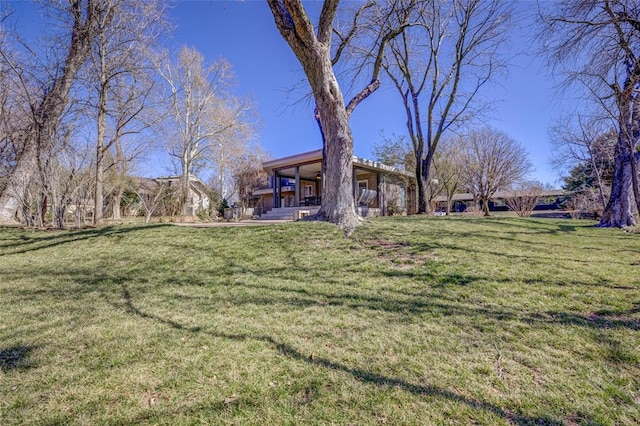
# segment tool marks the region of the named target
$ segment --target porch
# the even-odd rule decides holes
[[[269,188],[260,189],[254,193],[260,197],[265,210],[287,208],[307,208],[320,206],[322,201],[322,149],[266,162],[262,165],[269,175]],[[401,208],[406,209],[406,181],[410,174],[373,161],[363,159],[353,156],[353,193],[358,211],[363,216],[377,216],[387,214],[386,209],[388,202],[402,204]],[[397,196],[392,200],[387,189],[392,185]]]

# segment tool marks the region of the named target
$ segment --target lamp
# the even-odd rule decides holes
[[[317,181],[321,180],[321,173],[317,173],[316,178],[316,180],[319,180]]]

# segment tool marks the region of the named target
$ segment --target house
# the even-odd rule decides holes
[[[211,201],[209,188],[197,176],[190,175],[189,193],[187,199],[186,214],[194,217],[200,211],[209,209]],[[180,184],[181,176],[166,176],[168,177],[148,178],[133,178],[133,185],[137,188],[136,192],[142,197],[150,197],[155,192],[159,185],[167,185],[168,188],[177,188]]]
[[[200,210],[209,210],[210,202],[209,189],[196,175],[189,175],[189,179],[190,183],[189,188],[189,193],[187,199],[186,211],[187,215],[195,216]],[[169,176],[167,177],[160,177],[153,180],[160,184],[167,184],[170,188],[180,184],[181,176]]]
[[[559,208],[558,202],[559,198],[565,195],[565,191],[560,189],[554,189],[550,190],[543,190],[538,197],[537,203],[534,210],[551,210]],[[451,212],[462,212],[467,210],[473,208],[474,200],[473,194],[467,193],[458,193],[453,195],[451,202]],[[513,193],[509,191],[497,191],[489,201],[489,211],[504,211],[508,210],[505,199],[512,197]],[[447,197],[443,195],[438,195],[434,200],[436,210],[441,211],[445,210],[447,201]]]
[[[318,211],[322,198],[322,170],[323,154],[321,149],[263,162],[263,168],[269,176],[269,185],[254,191],[255,202],[266,218],[291,217],[291,213],[302,209],[311,213]],[[414,212],[415,200],[414,178],[411,173],[376,162],[353,156],[353,192],[358,213],[363,216],[375,216]]]

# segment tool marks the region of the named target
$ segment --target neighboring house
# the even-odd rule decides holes
[[[255,203],[264,213],[274,209],[295,208],[309,210],[317,210],[316,206],[320,206],[322,198],[322,149],[264,162],[263,167],[269,176],[269,185],[254,191]],[[376,162],[353,156],[353,192],[359,214],[363,216],[375,216],[414,212],[415,200],[414,178],[411,173]]]
[[[192,175],[190,178],[189,193],[187,199],[187,215],[194,216],[201,210],[208,210],[211,202],[209,195],[210,191],[206,185],[197,177]],[[171,188],[180,185],[181,176],[166,176],[168,177],[150,178],[134,178],[132,183],[137,187],[136,191],[141,197],[149,196],[154,193],[159,184],[164,184]]]
[[[195,216],[200,210],[208,210],[210,205],[210,197],[209,195],[210,191],[206,185],[197,177],[193,175],[190,175],[189,193],[187,199],[186,211],[187,215]],[[167,177],[160,177],[155,179],[155,182],[167,184],[171,187],[180,185],[181,176],[171,176]]]
[[[555,189],[553,190],[543,190],[538,198],[538,201],[535,210],[550,210],[559,208],[558,199],[566,193],[562,190]],[[468,209],[472,209],[474,202],[474,198],[472,194],[468,193],[458,193],[453,195],[451,210],[453,212],[463,212]],[[512,196],[511,191],[499,191],[489,200],[489,211],[504,211],[509,210],[504,200]],[[446,196],[441,195],[434,198],[436,210],[445,211],[447,199]]]

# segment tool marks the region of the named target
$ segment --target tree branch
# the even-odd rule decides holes
[[[331,36],[333,29],[333,23],[337,10],[339,0],[326,0],[323,6],[319,21],[318,30],[318,34],[317,39],[321,44],[329,45],[331,41]]]
[[[310,46],[317,40],[315,34],[313,26],[308,17],[305,11],[301,0],[282,0],[284,8],[286,9],[293,25],[293,31],[298,41],[306,46]],[[269,0],[270,5],[273,0]]]
[[[367,9],[374,6],[376,2],[369,2],[363,6],[355,13],[352,26],[349,32],[346,37],[342,37],[337,30],[334,29],[334,33],[340,36],[341,41],[337,48],[334,56],[332,59],[332,65],[335,65],[339,60],[341,56],[343,51],[348,45],[353,38],[357,34],[358,28],[358,23],[360,15]]]

